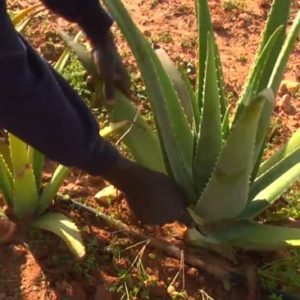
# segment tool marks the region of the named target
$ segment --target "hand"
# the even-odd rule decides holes
[[[103,8],[98,0],[42,0],[42,1],[48,9],[71,22],[75,22],[84,30],[94,49],[93,54],[93,58],[97,68],[98,72],[102,77],[104,81],[105,92],[104,93],[108,104],[112,105],[114,102],[115,90],[115,86],[119,88],[124,94],[129,95],[130,93],[130,78],[127,73],[125,68],[122,63],[117,51],[110,29],[113,23],[113,19]]]
[[[114,166],[104,178],[109,181],[126,194],[127,201],[131,209],[137,217],[137,218],[146,223],[152,225],[159,225],[172,222],[176,220],[185,224],[188,225],[192,224],[192,220],[186,209],[186,198],[183,192],[179,186],[169,178],[161,173],[152,171],[140,166],[135,163],[123,158],[121,158],[119,162]]]
[[[130,78],[122,62],[118,53],[112,36],[109,30],[99,41],[94,47],[93,55],[93,59],[99,74],[104,80],[104,94],[108,105],[113,105],[115,101],[115,87],[119,88],[125,95],[130,96]]]

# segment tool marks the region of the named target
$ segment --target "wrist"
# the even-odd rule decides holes
[[[122,157],[116,148],[109,142],[100,138],[92,147],[93,148],[91,151],[92,154],[88,161],[85,162],[85,166],[82,168],[92,175],[100,176],[105,179],[109,181],[107,174],[109,174],[111,170],[115,169],[116,165],[118,165],[119,161]]]
[[[100,43],[105,42],[107,35],[113,23],[113,19],[112,18],[107,12],[102,9],[93,10],[91,9],[86,9],[81,15],[78,21],[78,25],[82,28],[85,33],[90,40],[93,46],[94,46]]]

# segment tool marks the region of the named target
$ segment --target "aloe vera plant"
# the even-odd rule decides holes
[[[67,176],[69,172],[68,168],[61,166],[57,168],[48,184],[43,188],[41,183],[41,179],[44,161],[44,156],[40,153],[27,145],[12,134],[8,134],[10,140],[6,147],[9,147],[8,155],[4,156],[0,152],[0,190],[4,197],[6,203],[11,209],[18,220],[28,222],[32,227],[47,230],[57,235],[64,240],[70,249],[76,256],[81,257],[85,256],[85,249],[78,229],[74,223],[67,217],[60,213],[52,212],[47,212],[48,209],[59,188]]]
[[[263,156],[273,104],[290,54],[297,38],[300,28],[300,11],[297,15],[287,34],[287,26],[291,1],[274,0],[256,57],[234,114],[229,109],[218,49],[214,36],[208,4],[207,0],[195,0],[198,23],[198,32],[199,64],[197,84],[195,91],[186,76],[178,70],[176,66],[162,49],[155,51],[139,30],[132,20],[121,0],[103,1],[118,24],[136,59],[146,86],[155,121],[157,132],[152,132],[139,114],[132,131],[127,134],[124,140],[137,162],[167,174],[176,180],[184,189],[189,198],[189,210],[201,232],[195,229],[191,230],[188,235],[189,242],[195,245],[224,245],[258,249],[273,248],[287,245],[300,246],[300,230],[257,223],[254,219],[265,209],[276,201],[300,176],[300,130],[296,132],[289,141],[267,160],[263,161]],[[118,100],[110,115],[112,120],[134,120],[134,108],[123,94],[117,93]],[[84,47],[72,42],[66,34],[62,34],[65,41],[77,54],[83,64],[92,75],[97,76],[88,54]]]

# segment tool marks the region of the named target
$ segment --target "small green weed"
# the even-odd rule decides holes
[[[172,34],[171,36],[170,32],[165,32],[161,34],[158,39],[158,42],[165,43],[171,43],[173,41]]]
[[[175,16],[180,16],[189,15],[193,13],[193,8],[184,4],[182,4],[180,5],[176,7],[175,6],[174,12],[173,12]]]
[[[83,262],[82,267],[82,272],[87,276],[98,266],[97,253],[99,250],[99,240],[96,238],[90,238],[86,244],[86,248],[87,254]]]
[[[157,0],[152,0],[150,4],[150,9],[154,9],[159,3],[159,1]]]
[[[186,50],[196,49],[197,47],[197,42],[195,40],[189,39],[183,39],[181,43],[181,47]]]
[[[117,258],[120,258],[123,252],[134,248],[138,246],[143,245],[141,249],[138,253],[135,258],[132,262],[128,269],[120,269],[118,273],[119,282],[111,287],[111,291],[119,294],[121,300],[144,299],[150,299],[149,287],[156,286],[157,282],[156,279],[149,275],[144,267],[142,259],[145,251],[148,244],[148,241],[142,242],[126,248],[122,251],[117,251]]]
[[[74,89],[78,92],[80,96],[84,98],[84,100],[89,100],[91,95],[91,92],[87,87],[85,76],[86,71],[85,70],[79,61],[75,56],[76,55],[71,55],[69,61],[69,62],[62,72],[63,77],[69,82]]]
[[[271,216],[268,216],[268,219],[274,220],[299,219],[300,217],[300,193],[299,184],[292,188],[284,195],[283,196],[284,201],[283,205],[278,207],[272,214]]]
[[[288,292],[299,294],[300,292],[300,249],[290,249],[290,255],[286,255],[282,258],[278,260],[266,265],[260,269],[260,276],[262,280],[264,286],[265,286],[269,289],[277,289],[282,290]],[[274,297],[269,299],[275,299]]]
[[[236,58],[236,61],[241,62],[243,64],[247,63],[247,61],[248,61],[246,56],[242,54]]]
[[[225,11],[230,11],[234,9],[241,9],[245,8],[246,5],[245,5],[244,1],[238,0],[225,0],[222,2],[222,6]]]

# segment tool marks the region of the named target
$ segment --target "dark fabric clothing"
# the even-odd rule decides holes
[[[119,152],[108,142],[99,137],[98,130],[98,124],[83,101],[63,78],[45,62],[31,46],[16,32],[6,12],[5,0],[0,0],[0,127],[6,129],[45,154],[49,158],[67,166],[77,167],[92,174],[102,175],[119,159]]]
[[[113,23],[112,17],[103,8],[98,0],[41,0],[42,3],[49,9],[56,14],[71,22],[74,22],[78,24],[89,38],[89,39],[94,45],[102,42],[106,35]]]

